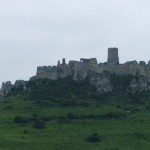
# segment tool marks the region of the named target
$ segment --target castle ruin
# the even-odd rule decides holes
[[[64,57],[61,64],[59,60],[57,66],[48,66],[38,67],[37,70],[36,76],[32,77],[31,80],[33,80],[41,78],[46,78],[54,80],[56,80],[70,76],[71,76],[73,80],[77,81],[81,81],[87,79],[85,78],[89,78],[91,83],[92,84],[96,87],[98,91],[103,92],[108,92],[113,90],[113,86],[110,80],[110,75],[125,76],[129,75],[134,76],[138,76],[141,78],[137,81],[138,80],[132,80],[129,86],[130,90],[133,92],[139,91],[148,90],[150,89],[150,60],[147,65],[144,61],[140,61],[139,64],[136,60],[132,61],[129,61],[123,64],[120,64],[119,61],[118,48],[108,48],[108,58],[106,63],[98,63],[96,58],[91,58],[89,59],[81,58],[80,61],[71,60],[67,65],[65,60]]]
[[[59,60],[57,66],[41,66],[37,68],[37,71],[36,76],[32,77],[35,79],[42,78],[46,78],[54,80],[58,80],[60,78],[64,78],[68,76],[72,76],[74,80],[84,80],[89,72],[93,72],[102,74],[102,73],[107,71],[108,72],[111,74],[122,75],[131,75],[136,76],[134,75],[139,75],[147,77],[150,77],[150,60],[147,65],[143,60],[138,63],[138,62],[134,60],[135,61],[129,61],[123,64],[119,64],[118,48],[108,48],[108,59],[106,63],[98,63],[96,58],[84,59],[86,58],[81,58],[80,61],[71,60],[67,65],[64,57],[61,64]]]
[[[113,91],[113,85],[110,78],[112,74],[113,75],[122,76],[126,76],[130,75],[134,77],[132,81],[130,83],[127,90],[125,91],[129,91],[134,93],[138,91],[150,90],[150,60],[147,65],[144,61],[140,61],[139,64],[136,60],[132,61],[129,61],[123,64],[120,64],[119,61],[118,48],[108,48],[108,57],[107,62],[103,63],[98,63],[96,58],[84,59],[86,58],[81,58],[80,61],[72,60],[71,59],[67,65],[65,58],[62,59],[62,64],[59,60],[56,66],[41,66],[37,67],[37,71],[35,76],[31,77],[30,80],[42,79],[47,78],[47,79],[56,80],[68,77],[72,77],[73,80],[78,81],[78,82],[86,79],[87,77],[90,81],[90,83],[96,87],[98,92],[109,92]],[[6,91],[11,91],[12,86],[16,86],[15,84],[10,86],[10,84],[11,83],[7,82],[2,84],[1,92]],[[22,82],[18,82],[23,86],[27,85]],[[138,75],[139,79],[137,80],[136,76],[137,77]]]

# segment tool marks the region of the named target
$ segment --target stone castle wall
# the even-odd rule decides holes
[[[122,75],[131,75],[136,76],[134,75],[139,75],[147,77],[150,77],[150,63],[149,61],[147,65],[144,61],[140,61],[139,63],[136,61],[129,61],[123,64],[119,64],[118,49],[116,48],[109,48],[108,51],[108,62],[98,64],[97,59],[95,58],[87,59],[81,58],[80,61],[75,61],[73,60],[66,64],[65,59],[62,60],[62,65],[59,60],[57,66],[48,66],[38,67],[37,69],[36,78],[46,78],[54,80],[58,80],[60,78],[64,78],[68,76],[73,76],[73,79],[76,80],[82,80],[86,78],[88,74],[89,70],[91,72],[99,73],[108,72],[111,74]]]

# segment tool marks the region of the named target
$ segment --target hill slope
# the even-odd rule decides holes
[[[30,82],[31,92],[23,93],[18,89],[13,89],[12,95],[11,95],[4,100],[0,102],[0,128],[1,126],[0,135],[0,148],[6,150],[51,150],[85,150],[128,150],[145,150],[150,149],[150,96],[149,92],[142,93],[134,95],[128,95],[119,89],[111,93],[104,95],[98,95],[93,87],[89,84],[88,80],[78,83],[67,78],[58,81],[44,80],[39,80]]]

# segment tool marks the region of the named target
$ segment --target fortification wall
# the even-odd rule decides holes
[[[62,63],[61,65],[59,61],[58,60],[58,65],[56,66],[51,66],[53,67],[49,66],[37,67],[36,77],[37,79],[40,78],[46,78],[54,80],[58,80],[60,78],[64,78],[70,75],[71,75],[71,73],[70,66],[65,63],[65,59],[63,57]]]
[[[96,58],[94,62],[93,59],[81,59],[81,61],[71,61],[67,64],[61,64],[58,66],[52,66],[54,67],[48,66],[38,67],[37,69],[36,78],[46,78],[54,80],[56,80],[60,78],[64,78],[68,76],[73,76],[73,80],[77,80],[77,78],[85,79],[86,78],[89,71],[97,73],[109,72],[110,74],[123,75],[131,75],[136,76],[134,75],[139,75],[147,77],[150,77],[150,65],[142,61],[138,64],[138,62],[137,61],[133,61],[127,62],[124,64],[118,64],[104,63],[98,64]]]
[[[98,63],[96,58],[84,59],[86,58],[81,58],[80,61],[71,60],[68,64],[66,64],[66,60],[63,57],[62,62],[61,64],[59,60],[57,66],[52,66],[54,67],[48,66],[38,67],[37,69],[36,78],[46,78],[54,80],[56,80],[60,78],[64,78],[68,76],[72,76],[74,80],[84,80],[87,76],[89,71],[90,72],[101,73],[101,74],[104,72],[109,72],[110,74],[123,75],[133,75],[133,76],[137,75],[146,77],[150,78],[150,60],[147,65],[144,61],[140,61],[139,63],[136,61],[129,61],[123,64],[119,64],[118,48],[109,48],[108,51],[108,62],[99,64]]]
[[[108,64],[101,64],[99,65],[100,69],[100,73],[107,71],[111,73],[111,74],[122,75],[133,75],[133,76],[137,75],[141,76],[150,77],[150,65],[145,63],[146,62],[142,61],[138,64],[138,62],[136,61],[129,61],[131,62],[127,62],[124,64],[120,64],[116,65],[107,63]]]

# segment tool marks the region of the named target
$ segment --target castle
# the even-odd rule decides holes
[[[143,60],[138,63],[138,62],[134,60],[135,61],[129,61],[123,64],[120,64],[119,61],[118,48],[108,48],[108,58],[106,63],[98,63],[96,58],[92,58],[88,59],[82,58],[78,61],[72,60],[67,64],[64,58],[62,59],[62,63],[58,62],[57,66],[43,66],[37,67],[37,71],[35,76],[31,77],[30,80],[43,79],[45,78],[53,80],[57,80],[63,78],[69,77],[70,76],[74,80],[78,82],[84,80],[88,78],[91,84],[94,85],[99,93],[109,92],[113,91],[113,85],[111,81],[111,75],[123,76],[127,76],[130,75],[134,77],[130,82],[126,91],[133,93],[140,91],[150,90],[150,60],[147,65]],[[27,82],[21,80],[19,81],[15,81],[17,82],[13,85],[9,82],[3,83],[1,88],[0,95],[4,95],[4,93],[10,93],[12,88],[14,87],[19,88],[17,87],[23,86],[23,89],[27,89],[26,86]],[[137,81],[137,77],[138,75],[138,79]]]
[[[46,78],[54,80],[58,80],[60,78],[64,78],[68,76],[73,76],[73,79],[77,81],[79,80],[83,80],[86,78],[89,71],[102,74],[102,73],[107,71],[108,72],[111,74],[122,75],[131,75],[135,76],[136,75],[140,75],[146,77],[150,77],[150,60],[147,65],[144,61],[140,61],[139,63],[136,61],[129,61],[123,64],[120,64],[119,62],[118,49],[116,48],[108,48],[108,59],[106,63],[98,63],[96,58],[87,59],[81,58],[80,61],[76,61],[72,60],[67,64],[66,63],[64,57],[61,64],[59,60],[57,66],[48,66],[38,67],[37,70],[36,76],[32,78]]]

